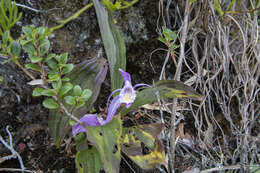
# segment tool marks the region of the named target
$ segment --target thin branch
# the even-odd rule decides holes
[[[8,128],[10,127],[8,126],[6,126],[6,132],[8,133],[9,139],[9,144],[6,142],[4,140],[0,134],[0,142],[13,154],[9,157],[1,158],[2,159],[8,159],[6,160],[13,158],[17,158],[20,164],[20,166],[23,173],[25,169],[25,168],[21,157],[18,152],[15,151],[13,147],[12,138],[12,136]]]
[[[180,79],[182,68],[182,64],[185,58],[185,45],[187,37],[188,29],[189,18],[190,8],[190,4],[189,0],[186,0],[184,16],[184,20],[182,26],[181,36],[180,41],[180,54],[174,79],[179,81]],[[175,158],[175,151],[176,141],[175,126],[177,106],[177,99],[176,97],[173,101],[172,111],[171,116],[170,138],[170,150],[169,159],[170,165],[169,163],[170,169],[173,173],[174,172]]]

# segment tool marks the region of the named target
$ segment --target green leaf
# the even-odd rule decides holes
[[[60,78],[59,74],[55,73],[53,74],[49,74],[48,76],[48,80],[51,81],[56,81],[60,80]]]
[[[21,51],[21,47],[19,43],[20,42],[14,41],[12,41],[11,46],[11,53],[15,56],[20,56]]]
[[[82,90],[80,86],[79,85],[75,85],[73,89],[73,95],[76,96],[81,96],[82,92]]]
[[[33,91],[32,95],[35,96],[41,96],[42,94],[42,90],[43,92],[44,88],[35,88]]]
[[[121,120],[117,118],[113,118],[113,120],[104,126],[90,127],[92,126],[86,126],[86,130],[88,134],[87,137],[88,139],[97,149],[103,162],[105,171],[108,173],[114,173],[119,172],[120,162],[120,153],[121,149],[120,144],[120,139],[122,131],[122,124]]]
[[[29,57],[32,63],[36,63],[41,62],[43,58],[39,57],[31,56]]]
[[[77,102],[77,106],[76,107],[77,109],[83,106],[84,106],[85,102],[83,99],[78,99]]]
[[[56,54],[52,54],[54,53],[50,54],[43,60],[46,62],[50,60],[54,57],[56,56]]]
[[[159,38],[157,39],[166,45],[166,43],[167,43],[165,38],[161,37],[157,37]]]
[[[118,29],[115,25],[113,21],[112,14],[106,10],[102,4],[102,2],[98,0],[93,0],[94,5],[98,21],[101,34],[106,54],[108,58],[111,80],[111,90],[114,91],[114,90],[122,87],[123,81],[123,80],[118,69],[120,68],[124,70],[125,70],[126,64],[126,50],[124,41]]]
[[[31,27],[29,26],[23,26],[22,29],[23,33],[28,37],[31,37],[32,31]]]
[[[43,56],[48,52],[50,47],[50,43],[48,39],[46,39],[48,38],[44,39],[41,41],[39,42],[41,42],[40,45],[40,55]]]
[[[32,55],[36,55],[37,53],[35,48],[32,43],[33,42],[30,42],[24,45],[23,46],[24,51],[29,54]]]
[[[221,7],[221,5],[219,1],[220,0],[214,0],[214,9],[218,12],[221,17],[225,14],[224,13]]]
[[[82,151],[78,151],[76,155],[76,159],[75,159],[77,170],[78,168],[78,173],[99,173],[103,168],[103,164],[100,155],[98,151],[95,147],[90,148],[92,149],[87,149]]]
[[[45,32],[45,27],[41,27],[37,28],[39,36],[42,36]]]
[[[64,99],[67,104],[70,105],[76,105],[76,101],[75,97],[71,96],[66,96]]]
[[[151,88],[147,88],[139,92],[134,102],[131,106],[131,107],[127,109],[125,108],[121,111],[121,115],[125,115],[129,112],[143,105],[157,101],[157,92],[159,97],[160,95],[160,99],[173,98],[190,98],[201,99],[201,96],[190,87],[186,85],[181,82],[173,80],[162,80],[157,82],[156,82],[154,87]]]
[[[55,96],[56,94],[56,90],[54,89],[46,89],[42,90],[41,94],[45,96]]]
[[[41,70],[39,66],[35,64],[29,63],[31,64],[27,64],[24,66],[28,69],[30,69],[36,71],[41,72]]]
[[[130,153],[126,153],[128,157],[141,167],[143,169],[150,169],[155,168],[158,164],[162,164],[166,165],[165,157],[165,153],[163,147],[163,145],[157,140],[156,139],[155,145],[155,149],[150,153],[145,155],[141,154],[139,154],[131,155]]]
[[[58,109],[59,107],[59,105],[55,100],[51,98],[48,98],[43,101],[43,106],[49,109]]]
[[[69,131],[71,131],[71,127],[69,123],[70,118],[59,111],[57,110],[50,110],[49,121],[48,120],[48,125],[50,129],[51,136],[52,136],[57,147],[60,148],[60,145],[64,142],[63,138],[64,139],[68,132]]]
[[[178,35],[173,31],[163,26],[162,28],[163,30],[163,34],[166,40],[173,41],[175,41],[177,39]]]
[[[61,96],[61,97],[68,93],[73,87],[74,86],[70,83],[68,82],[64,84],[63,84],[60,90],[59,91],[59,96]]]
[[[60,90],[60,89],[62,85],[62,81],[60,79],[52,82],[52,87],[55,89]]]
[[[8,41],[10,35],[10,31],[8,30],[9,31],[5,31],[2,37],[3,44],[6,45]]]
[[[48,66],[52,69],[55,70],[59,67],[58,66],[56,62],[50,59],[50,60],[47,61]]]
[[[72,71],[74,67],[74,65],[72,64],[67,64],[63,66],[62,70],[62,74],[66,74]]]
[[[62,81],[67,82],[71,81],[70,80],[70,78],[66,77],[62,78]]]
[[[92,91],[88,89],[84,89],[81,95],[84,100],[86,101],[91,97],[92,93]]]
[[[59,63],[62,64],[66,64],[67,62],[68,57],[68,53],[64,53],[60,55]]]

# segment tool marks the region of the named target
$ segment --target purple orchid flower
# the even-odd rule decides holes
[[[121,69],[119,69],[124,81],[124,84],[123,88],[117,89],[112,92],[109,97],[107,103],[108,110],[108,114],[106,120],[100,117],[99,118],[97,114],[86,114],[79,120],[89,126],[99,126],[104,125],[111,121],[117,110],[120,106],[121,104],[125,104],[125,108],[129,108],[134,101],[136,97],[136,88],[141,86],[150,87],[150,85],[144,84],[137,84],[134,86],[132,86],[131,79],[131,77],[129,73],[125,72]],[[73,136],[81,132],[85,132],[86,130],[84,126],[79,123],[75,124],[77,125],[72,126],[72,132]],[[117,95],[111,102],[109,106],[109,103],[110,99],[113,95],[114,93],[118,92],[120,91],[119,95]]]

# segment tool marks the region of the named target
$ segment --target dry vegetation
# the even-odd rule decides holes
[[[169,130],[170,140],[168,140],[169,146],[169,153],[170,166],[180,171],[188,170],[192,171],[205,170],[204,172],[223,170],[231,170],[235,172],[249,172],[253,170],[253,165],[255,165],[254,170],[259,169],[260,156],[259,153],[260,138],[259,133],[260,96],[259,79],[260,72],[259,9],[260,3],[254,0],[248,1],[236,1],[233,5],[231,1],[223,1],[220,5],[222,9],[217,9],[217,4],[210,0],[196,1],[191,5],[186,1],[159,1],[160,9],[160,15],[158,19],[158,28],[162,25],[179,32],[180,49],[176,50],[175,54],[178,64],[174,79],[180,79],[193,87],[203,95],[203,100],[200,102],[187,102],[182,104],[183,110],[178,112],[184,115],[176,118],[183,119],[186,124],[188,118],[193,117],[194,123],[190,126],[184,125],[174,117],[176,109],[172,109],[172,115],[171,122],[178,126],[176,134],[174,130]],[[178,142],[170,142],[176,138]],[[221,16],[221,10],[226,13]],[[176,106],[176,100],[172,103]],[[167,62],[170,57],[166,57]]]

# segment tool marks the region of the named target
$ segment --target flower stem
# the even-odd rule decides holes
[[[61,28],[66,24],[72,20],[76,19],[79,15],[89,8],[93,6],[93,3],[91,3],[89,4],[84,7],[68,18],[67,19],[58,21],[59,24],[60,22],[60,24],[56,26],[51,28],[51,31],[53,31]]]

